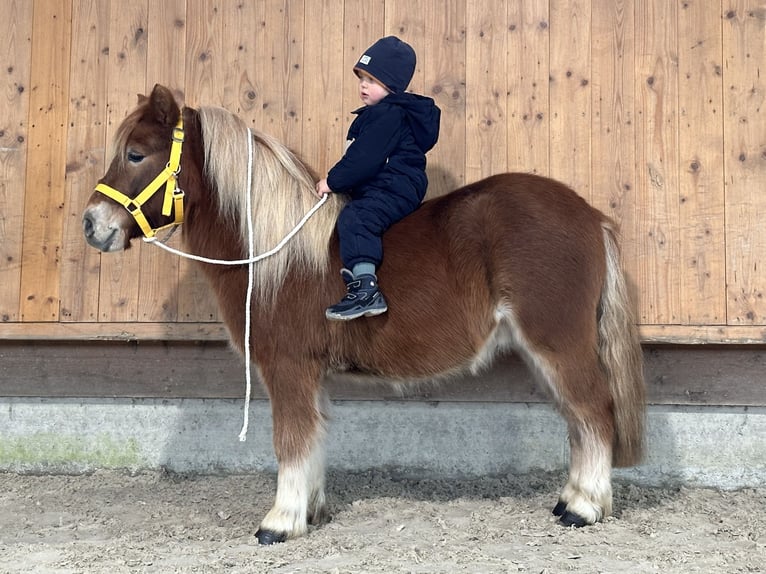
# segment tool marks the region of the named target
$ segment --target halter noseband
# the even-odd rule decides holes
[[[177,226],[183,222],[184,208],[183,204],[184,192],[178,186],[177,177],[180,172],[180,162],[182,147],[184,141],[183,118],[181,117],[173,130],[172,141],[169,161],[157,177],[142,190],[135,198],[131,198],[123,193],[103,183],[99,183],[94,190],[100,192],[123,206],[131,214],[142,231],[145,237],[150,238],[154,237],[157,231],[173,226]],[[151,226],[142,210],[143,205],[161,188],[165,183],[165,191],[162,212],[162,216],[169,217],[174,207],[174,221],[166,225],[155,228]]]

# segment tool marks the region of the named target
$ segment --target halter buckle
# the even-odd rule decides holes
[[[173,142],[182,143],[185,141],[185,133],[182,126],[178,125],[173,128],[172,140]]]

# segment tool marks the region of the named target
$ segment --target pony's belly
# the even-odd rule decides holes
[[[476,374],[490,365],[497,356],[518,346],[519,335],[514,327],[513,315],[508,306],[498,306],[493,313],[493,320],[485,323],[486,327],[480,330],[475,325],[472,330],[466,322],[444,331],[432,330],[420,330],[406,335],[399,329],[388,330],[369,340],[372,346],[359,348],[355,344],[353,351],[331,366],[334,371],[380,379],[392,379],[400,381],[427,381],[467,373]]]

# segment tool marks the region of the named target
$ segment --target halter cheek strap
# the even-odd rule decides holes
[[[100,192],[125,207],[135,220],[145,237],[150,238],[154,237],[157,231],[182,224],[184,216],[184,192],[179,188],[177,179],[180,172],[180,164],[182,145],[184,141],[183,118],[181,117],[173,130],[170,158],[164,169],[136,197],[132,198],[104,183],[100,183],[95,187],[95,191]],[[169,224],[155,228],[150,225],[142,209],[146,202],[164,185],[165,189],[162,211],[163,216],[168,217],[174,212],[174,220]]]

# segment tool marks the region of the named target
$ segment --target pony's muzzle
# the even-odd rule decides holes
[[[125,241],[126,235],[118,217],[113,217],[103,203],[93,206],[89,206],[85,211],[83,215],[82,222],[83,234],[88,244],[97,249],[104,252],[119,251],[125,249]]]

